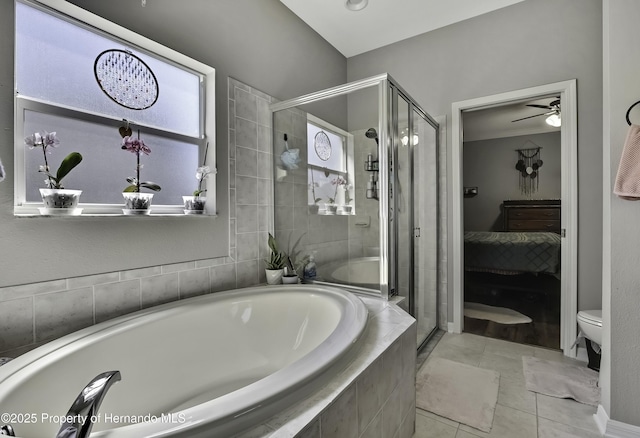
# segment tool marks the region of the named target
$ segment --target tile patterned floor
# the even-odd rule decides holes
[[[445,333],[434,337],[435,342],[430,342],[418,356],[418,368],[434,357],[441,357],[483,368],[497,370],[500,374],[500,383],[498,399],[492,428],[489,434],[417,408],[415,438],[475,438],[479,437],[502,438],[601,438],[593,417],[597,408],[566,399],[559,399],[528,391],[525,387],[522,362],[522,356],[534,356],[549,360],[566,361],[574,363],[585,364],[565,357],[560,352],[464,333],[460,335]]]

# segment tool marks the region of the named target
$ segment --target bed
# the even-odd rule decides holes
[[[470,231],[464,233],[464,255],[465,271],[488,272],[505,275],[512,275],[526,273],[542,273],[556,275],[560,272],[560,248],[561,240],[560,235],[550,232],[488,232]]]
[[[469,231],[464,234],[465,270],[509,275],[526,273],[560,275],[560,249],[561,245],[560,228],[560,217],[561,211],[560,200],[548,199],[550,200],[515,200],[503,201],[503,232]]]

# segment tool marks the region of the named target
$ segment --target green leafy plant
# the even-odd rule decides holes
[[[268,237],[268,245],[270,249],[271,253],[269,258],[264,259],[266,265],[266,269],[272,270],[276,270],[283,269],[286,265],[286,261],[287,257],[285,253],[280,251],[277,244],[276,239],[269,232]]]
[[[81,154],[77,152],[72,152],[65,157],[58,168],[55,175],[51,173],[47,157],[47,153],[52,153],[47,151],[48,148],[58,146],[59,142],[55,132],[48,133],[45,130],[43,134],[37,133],[25,138],[25,143],[31,149],[38,148],[42,148],[45,164],[38,167],[40,172],[44,173],[48,177],[45,181],[47,188],[54,189],[64,189],[62,183],[62,179],[66,176],[81,162],[83,158]]]
[[[309,259],[308,255],[299,258],[301,251],[297,248],[306,233],[302,233],[296,240],[292,247],[290,244],[291,242],[291,234],[289,235],[288,250],[287,261],[287,265],[292,272],[297,273],[302,273],[304,266],[308,263]]]

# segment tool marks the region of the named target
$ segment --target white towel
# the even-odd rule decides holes
[[[625,142],[615,182],[614,193],[623,199],[630,200],[640,200],[640,126],[632,124],[629,128]]]

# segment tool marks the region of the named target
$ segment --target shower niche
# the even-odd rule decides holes
[[[438,219],[437,184],[438,125],[389,75],[383,74],[271,105],[273,128],[274,232],[277,239],[289,253],[294,254],[294,263],[302,264],[312,255],[316,266],[316,277],[305,281],[330,284],[387,299],[402,298],[400,305],[418,320],[418,346],[437,328],[437,241]]]

